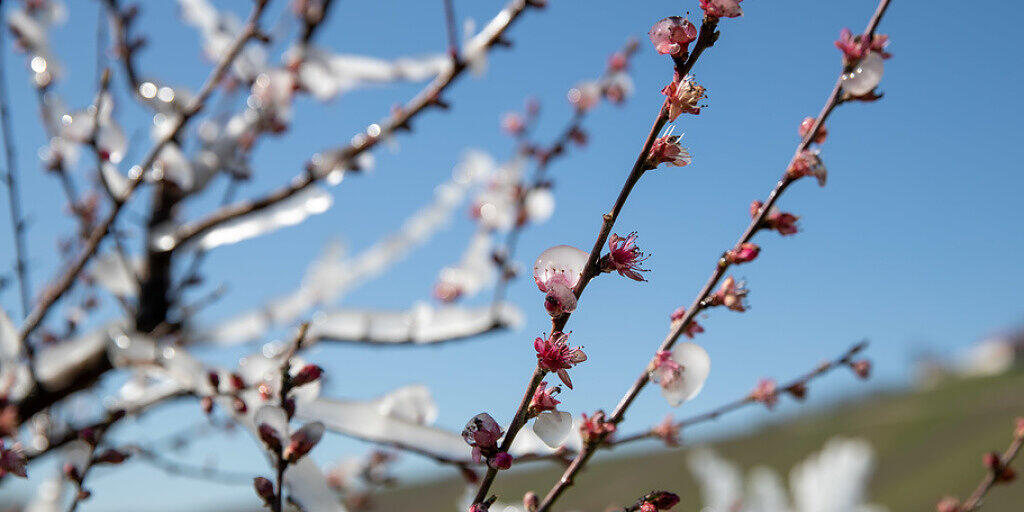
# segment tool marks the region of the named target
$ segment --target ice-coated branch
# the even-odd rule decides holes
[[[487,51],[500,42],[505,32],[527,8],[533,5],[530,0],[512,0],[482,31],[465,45],[458,58],[409,102],[395,110],[389,118],[381,122],[369,125],[364,132],[356,135],[348,146],[315,155],[307,162],[306,172],[292,180],[288,185],[257,199],[245,201],[223,208],[202,219],[177,229],[163,249],[171,250],[200,236],[217,226],[271,207],[308,189],[333,173],[342,173],[350,169],[358,169],[357,158],[383,140],[399,131],[411,129],[411,120],[429,107],[446,107],[441,97],[446,90],[465,72],[471,63],[485,57]]]
[[[151,167],[164,147],[173,140],[187,123],[202,110],[224,76],[231,63],[248,41],[257,35],[259,20],[265,9],[268,0],[257,0],[245,28],[228,52],[211,73],[197,95],[183,112],[171,123],[171,127],[152,149],[134,174],[129,178],[123,199],[114,202],[109,213],[89,234],[79,255],[46,290],[36,306],[28,315],[19,332],[19,337],[24,341],[39,326],[52,307],[73,285],[81,272],[96,253],[101,243],[112,227],[127,200],[144,179],[145,171]],[[101,358],[100,362],[84,371],[67,389],[41,392],[38,389],[19,404],[19,418],[27,418],[70,393],[92,382],[111,367],[109,360]]]
[[[714,288],[731,265],[744,259],[737,256],[737,251],[747,248],[751,239],[765,224],[772,207],[787,187],[802,175],[790,172],[794,167],[793,162],[762,205],[734,247],[720,257],[711,276],[691,305],[680,318],[675,318],[672,329],[659,348],[658,353],[668,352],[681,335],[685,334],[698,313],[711,305],[708,301]],[[593,442],[587,443],[546,496],[538,508],[538,512],[545,512],[574,481],[594,452],[594,447],[608,435],[604,433]],[[837,105],[843,100],[843,75],[849,72],[858,62],[854,61],[846,64],[819,115],[805,134],[795,153],[794,162],[798,160],[818,136],[824,122]],[[616,425],[624,418],[625,412],[650,380],[649,372],[645,370],[622,398],[607,420]],[[692,66],[692,62],[704,47],[710,46],[717,37],[717,18],[706,16],[694,52],[682,67],[678,76],[684,76]],[[891,0],[881,0],[861,38],[865,41],[872,41],[877,27]],[[605,240],[619,208],[613,208],[612,212],[604,217],[602,232]],[[595,245],[588,261],[588,268],[596,270],[596,258],[600,256],[603,242]],[[615,204],[624,203],[625,197],[638,177],[634,171]],[[647,157],[653,139],[649,139],[636,164],[641,166]],[[588,279],[588,274],[585,270],[575,290],[577,297]],[[659,116],[662,124],[667,121],[668,99]],[[557,325],[560,319],[556,318],[552,322]],[[652,131],[651,137],[656,136],[656,131]],[[702,39],[710,42],[702,45]],[[558,327],[564,326],[563,320]]]

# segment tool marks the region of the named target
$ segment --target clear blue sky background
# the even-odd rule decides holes
[[[893,35],[880,103],[843,105],[832,118],[823,155],[831,173],[823,190],[808,180],[793,186],[780,206],[801,216],[802,233],[790,238],[761,234],[762,257],[736,272],[749,280],[751,309],[742,315],[718,310],[700,321],[708,331],[698,338],[711,354],[713,370],[703,393],[676,413],[696,413],[745,393],[761,375],[788,379],[866,337],[877,370],[872,386],[907,383],[911,354],[924,350],[950,355],[980,337],[1020,324],[1023,274],[1014,260],[1021,249],[1022,131],[1014,119],[1022,112],[1020,56],[1009,40],[1024,10],[1018,2],[1000,2],[982,21],[952,16],[963,11],[960,3],[895,1],[879,31]],[[709,108],[678,123],[695,158],[691,167],[650,172],[638,185],[617,224],[616,232],[640,231],[642,247],[651,252],[649,284],[608,276],[592,283],[570,325],[575,343],[584,344],[591,359],[572,372],[577,389],[560,397],[572,413],[613,407],[663,337],[671,310],[691,301],[718,256],[747,224],[749,201],[764,198],[792,155],[800,119],[818,112],[839,68],[839,52],[831,45],[842,26],[861,31],[876,3],[866,0],[842,2],[749,0],[744,18],[723,21],[721,38],[693,70],[710,92]],[[624,107],[602,106],[586,121],[591,143],[553,166],[558,208],[550,222],[527,229],[519,249],[524,267],[547,246],[565,243],[589,249],[604,211],[611,205],[662,100],[659,90],[671,77],[670,63],[646,44],[646,31],[660,17],[698,10],[695,2],[553,2],[545,11],[527,13],[509,33],[515,48],[493,52],[486,76],[461,80],[447,96],[454,110],[428,112],[416,121],[414,134],[398,137],[398,151],[377,151],[377,170],[334,187],[335,207],[298,227],[217,251],[206,263],[213,282],[228,282],[231,292],[205,318],[219,319],[291,290],[328,238],[341,238],[353,252],[371,245],[423,204],[467,148],[483,148],[501,159],[512,152],[510,141],[498,130],[498,118],[534,94],[544,103],[540,139],[555,135],[569,114],[564,92],[577,81],[599,75],[608,55],[632,35],[645,40],[631,70],[637,92]],[[530,315],[523,331],[437,347],[375,349],[324,345],[308,355],[329,370],[326,395],[368,399],[401,385],[423,382],[431,386],[441,409],[440,425],[454,429],[484,409],[506,424],[534,365],[532,339],[550,326],[534,284],[528,278],[515,281],[510,296]],[[263,141],[253,161],[257,176],[243,191],[253,196],[293,177],[310,153],[342,142],[419,89],[406,85],[352,93],[326,106],[304,97],[297,105],[292,133]],[[444,50],[441,2],[388,2],[339,2],[318,41],[336,51],[394,57]],[[30,230],[33,278],[37,291],[55,271],[54,235],[70,233],[55,179],[43,174],[34,153],[44,141],[22,57],[7,45],[4,51]],[[144,500],[132,510],[181,510],[192,504],[251,500],[251,490],[167,477],[139,465],[90,481],[95,495],[85,510],[118,510],[127,498]],[[454,260],[474,226],[462,217],[384,277],[343,299],[346,306],[403,308],[428,296],[438,269]],[[196,89],[209,71],[192,29],[176,23],[176,1],[144,2],[140,24],[149,41],[140,65],[146,74]],[[67,69],[58,90],[73,107],[87,104],[93,95],[97,2],[72,2],[70,22],[56,33],[55,46]],[[203,443],[185,456],[198,463],[217,458],[223,467],[266,472],[250,440],[238,436]],[[123,432],[123,440],[164,433],[201,419],[197,404],[189,402],[159,410]],[[653,388],[641,395],[623,427],[627,431],[648,427],[670,410]],[[811,390],[811,405],[866,388],[842,371]],[[332,436],[313,454],[322,464],[369,447]],[[455,1],[458,16],[486,22],[501,6],[501,1]],[[130,128],[148,123],[138,108],[122,100],[117,116]],[[6,214],[0,226],[0,265],[14,263]],[[724,419],[718,427],[741,428],[766,417],[760,410]],[[146,200],[132,202],[126,225],[137,231]],[[203,355],[216,364],[232,364],[245,349]],[[406,471],[415,475],[433,466],[407,456]],[[6,310],[17,311],[17,295],[11,287],[0,298]],[[244,16],[249,1],[218,1]],[[150,144],[143,138],[126,160],[134,163]],[[276,1],[267,20],[280,19],[284,2]],[[691,436],[707,436],[717,428],[705,425]],[[85,157],[76,178],[88,179]]]

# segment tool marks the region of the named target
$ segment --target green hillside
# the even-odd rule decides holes
[[[872,501],[888,506],[891,512],[934,511],[936,501],[948,492],[963,498],[972,491],[984,474],[980,458],[985,451],[1004,449],[1009,442],[1014,418],[1024,415],[1024,370],[1003,376],[946,382],[933,390],[874,396],[842,404],[765,427],[757,432],[713,444],[718,453],[746,468],[759,464],[773,467],[785,476],[794,464],[821,447],[828,438],[839,435],[870,440],[878,455],[871,493]],[[563,499],[558,510],[604,511],[609,505],[625,503],[648,490],[658,488],[676,491],[683,496],[682,512],[699,511],[697,489],[685,465],[686,448],[624,455],[605,452],[593,462],[579,482]],[[376,511],[451,512],[464,484],[453,478],[403,487],[376,498]],[[530,489],[543,494],[560,473],[561,467],[547,464],[501,475],[494,490],[502,497],[520,497]],[[983,510],[994,512],[1024,512],[1024,481],[994,489]]]

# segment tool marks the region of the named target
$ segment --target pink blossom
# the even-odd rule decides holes
[[[546,294],[544,307],[553,318],[575,310],[577,303],[577,299],[573,291],[581,276],[583,269],[586,265],[589,254],[579,249],[565,245],[558,245],[550,248],[541,253],[534,265],[534,278],[538,289]]]
[[[580,112],[585,112],[591,109],[598,104],[602,94],[602,89],[596,82],[587,82],[570,89],[567,96],[570,103]]]
[[[508,134],[515,137],[519,136],[524,132],[526,124],[524,118],[519,114],[514,112],[510,112],[503,115],[501,122],[502,130]]]
[[[535,339],[534,347],[537,353],[538,364],[542,369],[556,373],[565,385],[571,389],[573,388],[570,378],[566,370],[571,368],[577,364],[584,362],[587,358],[581,347],[570,347],[568,343],[568,334],[561,332],[554,332],[547,339],[539,337]]]
[[[703,327],[693,318],[685,328],[682,334],[688,338],[693,339],[695,335],[705,331]],[[687,309],[681,306],[674,311],[671,315],[670,318],[673,323],[680,321],[685,317]]]
[[[697,39],[698,33],[697,28],[689,21],[679,16],[672,16],[663,19],[654,24],[649,33],[650,39],[659,54],[679,56],[687,52],[689,43]]]
[[[808,116],[801,123],[798,130],[799,135],[801,138],[806,137],[816,122],[816,118]],[[822,123],[811,142],[819,144],[824,143],[827,137],[828,131]]]
[[[581,435],[584,442],[588,442],[595,441],[616,431],[616,424],[605,421],[605,414],[602,410],[598,410],[590,418],[586,413],[582,413],[582,422],[580,428]]]
[[[648,169],[652,169],[657,168],[660,164],[665,163],[671,166],[683,167],[691,163],[692,157],[688,150],[681,145],[680,140],[681,136],[673,136],[670,129],[666,135],[656,139],[652,146],[646,161],[646,165]]]
[[[488,460],[488,465],[494,469],[503,470],[509,469],[511,466],[514,458],[508,453],[503,451],[496,454]]]
[[[534,414],[547,411],[554,411],[560,402],[553,397],[561,390],[557,386],[547,390],[547,382],[542,381],[538,386],[532,398],[530,406],[530,411]]]
[[[747,311],[744,301],[748,293],[742,282],[737,283],[732,276],[728,276],[723,282],[720,288],[715,294],[711,296],[710,304],[716,306],[724,305],[729,309],[734,311],[741,312]]]
[[[821,160],[817,150],[803,150],[794,157],[787,170],[787,175],[792,179],[798,179],[807,176],[813,176],[818,180],[819,186],[825,186],[827,179],[827,170]]]
[[[677,76],[671,83],[662,89],[662,94],[666,95],[669,106],[668,119],[673,122],[683,113],[687,113],[697,115],[701,112],[699,102],[706,97],[706,89],[695,82],[691,76],[687,75],[681,79]]]
[[[774,379],[761,379],[749,396],[752,400],[763,403],[766,407],[770,409],[774,407],[778,400],[777,386]]]
[[[652,379],[659,383],[663,388],[672,386],[681,377],[683,370],[683,366],[673,359],[673,355],[671,351],[658,351],[650,366],[650,372]]]
[[[608,239],[609,253],[602,258],[600,263],[602,272],[616,271],[621,275],[637,281],[647,281],[639,272],[646,272],[650,269],[644,269],[640,266],[649,256],[644,254],[636,245],[637,234],[633,232],[624,238],[616,234],[612,234]]]
[[[870,361],[865,359],[866,360],[862,360],[854,361],[849,363],[850,368],[856,373],[858,377],[862,379],[866,379],[870,376],[872,365]]]
[[[662,422],[652,428],[651,433],[662,440],[669,447],[674,447],[679,446],[680,440],[680,428],[676,423],[672,415],[668,414],[662,421]]]
[[[744,243],[726,252],[725,257],[726,261],[733,264],[738,264],[753,261],[759,254],[760,249],[758,245],[751,243]]]
[[[472,418],[466,425],[462,433],[463,439],[473,448],[472,455],[475,462],[480,463],[483,457],[490,457],[496,454],[498,443],[504,433],[502,429],[492,417],[486,413],[480,413]]]
[[[9,448],[5,448],[2,438],[0,440],[0,477],[7,473],[15,475],[22,478],[27,478],[26,467],[27,463],[27,459],[23,453],[20,445],[16,443]]]
[[[800,217],[787,212],[782,212],[773,206],[767,213],[763,222],[764,227],[775,231],[784,236],[791,235],[797,233],[799,229],[796,223]],[[752,201],[750,208],[751,217],[755,219],[764,204],[759,201]]]
[[[743,12],[739,4],[743,0],[699,0],[700,7],[705,13],[709,17],[719,18],[724,17],[737,17],[742,16]]]
[[[870,52],[876,52],[884,59],[890,58],[891,54],[885,51],[889,43],[889,39],[887,35],[874,34],[870,42],[862,41],[863,34],[854,35],[848,27],[841,30],[839,39],[835,42],[835,46],[843,52],[844,60],[848,63],[854,63],[860,60]]]

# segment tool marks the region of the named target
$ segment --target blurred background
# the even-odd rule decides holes
[[[822,155],[831,175],[824,189],[807,180],[794,184],[779,206],[800,216],[801,233],[784,239],[765,232],[757,262],[736,269],[750,289],[750,311],[699,319],[707,331],[696,339],[712,356],[712,372],[701,395],[675,412],[651,389],[641,395],[620,429],[630,432],[650,427],[670,412],[688,416],[745,395],[762,376],[789,380],[865,338],[875,371],[866,384],[843,370],[816,382],[802,405],[787,399],[770,413],[757,406],[682,433],[686,445],[708,443],[745,470],[760,463],[784,473],[835,435],[866,439],[875,453],[870,500],[894,510],[930,510],[943,494],[967,495],[984,474],[980,454],[1006,446],[1014,417],[1024,413],[1020,292],[1024,275],[1014,257],[1024,246],[1020,235],[1021,129],[1013,116],[1022,112],[1020,57],[1010,42],[1024,5],[999,1],[981,23],[953,1],[895,2],[879,29],[892,40],[879,102],[843,105],[832,117]],[[589,141],[550,168],[557,205],[551,220],[523,231],[518,260],[527,269],[542,249],[562,243],[589,249],[603,213],[612,204],[663,99],[659,91],[671,78],[669,62],[647,43],[646,32],[660,17],[698,11],[697,2],[552,1],[545,10],[526,13],[508,33],[513,47],[492,52],[485,74],[463,78],[446,96],[452,110],[428,112],[376,156],[375,168],[332,187],[333,207],[299,225],[214,251],[205,262],[208,289],[225,283],[228,292],[200,317],[211,324],[293,290],[309,264],[333,239],[355,254],[379,240],[426,203],[468,149],[480,149],[503,161],[516,150],[499,126],[500,117],[535,96],[542,106],[535,139],[552,140],[571,114],[565,91],[602,73],[609,55],[634,36],[642,41],[629,69],[636,90],[623,106],[600,106],[584,123]],[[561,394],[562,408],[575,414],[613,407],[667,331],[669,313],[692,300],[720,254],[749,222],[749,202],[764,198],[792,156],[801,119],[818,112],[842,64],[833,43],[842,27],[861,30],[875,7],[874,1],[747,0],[744,17],[722,21],[720,41],[703,56],[692,72],[709,91],[708,108],[676,123],[695,159],[685,168],[663,168],[645,175],[616,224],[617,233],[639,231],[641,248],[650,253],[648,283],[602,278],[589,288],[568,328],[591,358],[572,372],[576,390]],[[527,313],[521,329],[435,346],[383,347],[321,344],[305,356],[327,369],[323,395],[368,400],[404,384],[427,384],[440,410],[437,425],[456,431],[481,410],[507,425],[535,361],[532,340],[550,327],[537,289],[526,274],[513,282],[508,298]],[[94,494],[82,511],[149,510],[256,510],[249,476],[265,472],[264,461],[246,433],[216,432],[169,456],[243,475],[234,484],[170,475],[143,464],[98,470],[88,483]],[[343,142],[420,89],[417,83],[353,91],[325,104],[303,95],[296,103],[290,131],[259,144],[241,197],[257,196],[297,175],[311,153]],[[43,172],[36,150],[46,142],[24,60],[6,37],[3,57],[28,219],[32,279],[39,290],[61,265],[54,241],[74,230],[53,177]],[[392,58],[443,53],[445,42],[442,3],[383,1],[338,3],[316,41],[337,52]],[[683,510],[699,510],[685,449],[667,450],[654,442],[603,455],[565,499],[565,507],[591,511],[627,502],[656,487],[683,493]],[[439,270],[454,261],[476,226],[461,213],[428,243],[394,265],[386,275],[344,295],[341,305],[367,308],[407,308],[430,297]],[[142,1],[137,33],[147,36],[139,66],[196,91],[210,69],[193,28],[180,23],[178,2]],[[64,67],[58,90],[68,104],[83,107],[93,102],[100,2],[68,2],[68,21],[53,32],[52,47]],[[394,465],[395,485],[374,498],[374,510],[453,510],[464,489],[456,471],[404,454]],[[155,409],[114,433],[121,440],[157,438],[206,421],[195,401],[186,400]],[[503,474],[496,489],[514,503],[526,489],[546,490],[561,467],[544,463]],[[311,456],[322,466],[367,453],[371,446],[330,434]],[[0,485],[0,507],[24,500],[56,460],[33,466],[33,479]],[[152,123],[115,79],[119,121],[130,130]],[[455,1],[456,17],[486,23],[503,3]],[[995,491],[985,510],[1017,511],[1024,494],[1019,486]],[[297,25],[284,2],[271,2],[272,34],[293,35]],[[198,351],[210,364],[233,365],[252,345]],[[0,266],[14,263],[9,222],[0,223]],[[126,226],[138,236],[146,209],[144,200],[130,204]],[[137,161],[149,146],[146,127],[134,136],[126,161]],[[219,199],[217,191],[187,206],[186,214],[207,211]],[[221,0],[213,3],[244,18],[250,2]],[[17,289],[8,285],[0,295],[4,310],[17,311]],[[114,379],[79,401],[87,409],[118,383]]]

